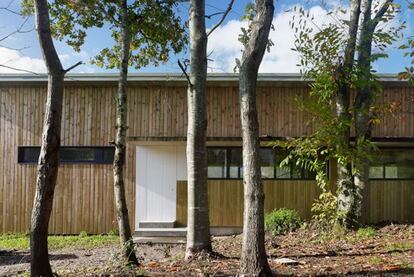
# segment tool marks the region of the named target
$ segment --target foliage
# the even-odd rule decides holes
[[[161,62],[167,62],[171,52],[178,53],[184,48],[187,42],[186,33],[180,17],[175,15],[177,1],[171,0],[160,1],[146,0],[139,0],[135,1],[128,1],[129,26],[131,31],[131,47],[129,64],[137,69],[153,63],[156,67]],[[113,46],[104,48],[90,61],[98,66],[112,69],[120,67],[121,55],[121,38],[120,34],[121,22],[121,1],[105,0],[54,0],[50,5],[51,26],[53,35],[57,40],[64,41],[76,51],[80,51],[81,47],[85,42],[87,35],[87,30],[93,28],[108,28],[114,42]],[[33,0],[24,0],[23,9],[26,13],[30,13]]]
[[[409,37],[406,44],[402,45],[398,48],[405,51],[404,56],[412,59],[411,62],[411,66],[409,66],[405,67],[404,71],[400,72],[399,74],[399,78],[408,80],[411,84],[412,85],[414,86],[414,35],[413,37]]]
[[[306,169],[315,172],[317,184],[321,190],[321,194],[312,207],[314,218],[323,225],[331,225],[344,216],[337,213],[337,198],[329,183],[325,168],[329,161],[333,160],[342,165],[357,164],[362,161],[372,159],[372,151],[377,149],[369,139],[361,138],[357,142],[358,147],[343,144],[342,134],[355,124],[354,109],[349,110],[349,117],[337,116],[334,111],[336,95],[344,84],[354,90],[368,86],[377,94],[381,91],[381,87],[372,69],[361,68],[356,62],[349,72],[343,72],[344,55],[348,37],[348,22],[340,18],[345,15],[346,11],[340,8],[328,12],[327,17],[333,18],[332,22],[319,26],[309,11],[300,6],[292,8],[296,14],[289,23],[295,34],[294,49],[298,54],[299,60],[298,67],[306,80],[310,80],[310,95],[295,99],[298,108],[308,115],[306,124],[312,126],[315,131],[310,136],[272,142],[273,147],[281,147],[287,149],[289,153],[285,160],[281,162],[281,166],[292,161]],[[370,57],[371,61],[386,57],[385,49],[393,43],[400,35],[401,30],[405,27],[404,23],[398,26],[385,26],[393,18],[397,8],[392,8],[388,14],[381,19],[383,25],[374,31],[373,40],[377,52]],[[368,112],[371,116],[370,124],[380,124],[379,118],[374,116],[384,112],[384,106],[375,105]],[[352,167],[354,175],[357,167]],[[361,78],[364,74],[369,78]]]
[[[114,229],[110,229],[107,234],[107,235],[112,236],[118,236],[119,234],[119,232],[117,228],[112,228]]]
[[[326,228],[332,226],[339,220],[339,216],[337,210],[337,197],[330,191],[324,191],[319,194],[318,200],[317,198],[312,205],[311,210],[313,214],[313,219],[317,221],[321,228]]]
[[[281,209],[276,209],[271,212],[265,216],[265,230],[274,236],[278,235],[282,235],[295,230],[300,227],[302,221],[300,217],[296,211],[288,209],[283,208]]]
[[[79,235],[57,236],[54,235],[48,236],[48,247],[51,249],[78,248],[82,248],[89,249],[97,247],[101,247],[111,245],[119,242],[119,238],[117,236],[107,235],[84,235],[87,233],[82,231]],[[24,250],[29,248],[29,234],[15,234],[7,233],[0,235],[0,249],[11,249]]]
[[[365,239],[367,238],[371,238],[375,236],[376,234],[376,230],[372,227],[368,226],[368,227],[359,228],[356,233],[356,237],[359,238]]]
[[[248,26],[247,28],[243,27],[241,27],[241,34],[238,35],[238,41],[242,43],[245,48],[247,46],[249,39],[251,35],[252,27],[251,29],[252,24],[257,12],[256,7],[256,5],[252,2],[250,2],[246,4],[243,16],[240,18],[248,22]],[[274,43],[269,37],[267,43],[266,48],[267,52],[270,52],[271,47],[274,46]],[[240,68],[241,63],[240,59],[236,58],[235,61],[235,66],[233,69],[234,73],[235,72]],[[271,26],[271,30],[275,30],[273,23]]]

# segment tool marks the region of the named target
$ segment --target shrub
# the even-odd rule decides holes
[[[265,230],[274,236],[279,235],[285,234],[290,231],[292,231],[300,227],[301,223],[301,218],[295,210],[291,210],[283,208],[274,210],[270,213],[265,216]]]

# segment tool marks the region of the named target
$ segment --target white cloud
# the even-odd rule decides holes
[[[22,71],[26,71],[38,73],[46,73],[46,67],[43,59],[35,58],[30,57],[25,55],[18,51],[2,47],[0,47],[0,73],[25,73]],[[88,73],[93,73],[97,71],[95,67],[87,63],[89,61],[90,57],[87,52],[83,51],[77,53],[70,54],[64,53],[58,55],[62,63],[64,68],[70,67],[71,66],[79,61],[86,63],[76,68],[70,72]],[[11,68],[22,69],[20,70],[14,70]]]
[[[46,68],[43,60],[42,59],[27,57],[29,56],[24,56],[21,52],[14,50],[1,47],[0,46],[0,65],[2,65],[10,67],[29,71],[38,73],[42,73],[46,72]],[[0,67],[0,73],[21,73],[21,71],[17,71],[10,68]]]
[[[270,53],[266,53],[258,72],[296,73],[300,70],[296,65],[299,61],[298,54],[290,49],[294,46],[294,32],[289,25],[289,22],[295,13],[289,9],[286,11],[275,14],[273,21],[275,30],[270,32],[270,38],[275,45],[271,48]],[[232,72],[235,65],[235,59],[241,57],[242,44],[238,40],[238,36],[241,32],[239,28],[246,27],[247,23],[242,21],[232,20],[215,30],[209,38],[208,45],[208,53],[212,52],[209,58],[213,60],[209,62],[209,72]],[[322,26],[335,20],[333,17],[326,15],[327,11],[320,6],[314,6],[310,8],[310,14],[314,16],[315,25]]]

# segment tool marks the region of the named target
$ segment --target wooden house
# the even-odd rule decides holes
[[[126,191],[132,227],[137,231],[154,226],[186,226],[186,162],[185,151],[187,118],[186,81],[180,74],[130,74],[128,82],[128,133],[126,171]],[[116,86],[118,77],[113,74],[70,74],[66,79],[63,104],[61,160],[49,233],[72,234],[84,231],[91,233],[105,233],[116,227],[113,199],[112,156],[114,151],[109,142],[114,140]],[[28,231],[35,188],[36,164],[40,147],[47,83],[47,76],[0,74],[0,223],[0,232],[24,232]],[[307,123],[309,116],[297,108],[294,97],[308,98],[308,84],[295,74],[259,74],[257,101],[262,142],[262,174],[264,182],[266,212],[281,207],[296,209],[303,218],[311,218],[310,206],[319,193],[312,174],[294,166],[281,169],[278,165],[283,156],[283,151],[266,147],[270,139],[281,137],[293,137],[312,134],[312,126]],[[368,217],[368,222],[375,223],[385,221],[414,222],[414,89],[393,76],[382,76],[381,80],[384,90],[377,101],[398,105],[397,113],[382,115],[380,124],[373,130],[373,139],[380,149],[370,170],[371,180],[369,187],[371,196]],[[212,227],[233,228],[242,226],[243,197],[241,155],[241,137],[238,97],[238,76],[233,74],[211,74],[208,78],[208,174],[210,221]],[[330,164],[329,173],[331,180],[335,180],[334,164]]]

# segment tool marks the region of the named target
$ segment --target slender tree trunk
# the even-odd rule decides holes
[[[42,52],[48,71],[48,78],[47,99],[42,136],[42,144],[38,164],[35,195],[31,219],[30,233],[31,265],[31,276],[53,276],[49,261],[47,240],[49,221],[52,208],[54,193],[58,172],[61,124],[64,71],[54,47],[51,35],[48,8],[46,0],[35,0],[36,27]]]
[[[259,139],[259,127],[256,104],[256,86],[258,70],[265,52],[274,12],[273,0],[256,0],[256,7],[257,13],[251,26],[251,34],[243,52],[240,70],[239,84],[242,134],[243,144],[243,165],[244,203],[243,245],[240,269],[242,275],[249,276],[267,276],[272,274],[267,261],[264,242],[264,194],[260,168],[259,152],[260,148]]]
[[[360,223],[366,223],[369,215],[369,203],[370,199],[369,190],[369,160],[366,155],[370,150],[366,142],[371,138],[370,109],[374,100],[374,95],[371,86],[371,63],[372,45],[374,32],[377,25],[388,8],[388,5],[393,1],[386,1],[372,20],[372,0],[363,0],[361,7],[362,8],[363,18],[361,24],[361,29],[358,48],[358,65],[360,82],[362,86],[358,87],[354,105],[355,111],[355,121],[356,147],[358,155],[358,159],[355,164],[355,173],[354,180],[356,193],[355,196],[355,209],[357,218]]]
[[[127,110],[127,102],[126,87],[128,71],[128,66],[130,51],[130,32],[128,22],[128,7],[127,0],[122,0],[121,13],[121,45],[122,51],[119,81],[118,84],[117,107],[116,132],[114,162],[113,161],[114,184],[114,191],[116,212],[123,258],[129,263],[138,265],[138,262],[135,254],[134,245],[132,238],[126,201],[124,179],[124,169],[126,153]]]
[[[188,115],[187,148],[188,202],[187,238],[186,255],[186,259],[192,258],[196,254],[202,252],[211,252],[211,247],[208,204],[207,169],[206,138],[207,123],[206,106],[206,88],[207,66],[207,58],[206,54],[207,40],[205,25],[205,0],[192,0],[190,8],[190,58],[191,62],[190,81],[187,94],[188,102]]]
[[[336,96],[336,114],[341,125],[340,141],[337,147],[339,152],[347,153],[350,146],[350,132],[351,124],[350,103],[351,96],[350,93],[350,86],[351,74],[353,69],[357,35],[358,31],[359,23],[361,0],[353,0],[351,3],[351,8],[349,26],[349,36],[345,50],[344,64],[339,65],[338,76],[336,76],[338,84],[338,90]],[[350,228],[354,226],[356,221],[356,217],[354,209],[355,197],[356,192],[352,177],[352,170],[351,163],[338,161],[337,164],[337,185],[338,213],[341,217],[339,222],[344,226]]]

